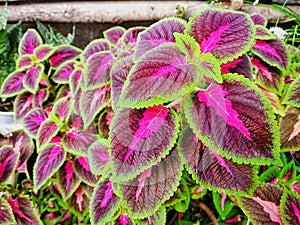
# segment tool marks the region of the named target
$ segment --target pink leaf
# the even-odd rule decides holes
[[[34,222],[29,218],[20,210],[18,202],[18,199],[13,199],[12,197],[8,197],[7,200],[11,207],[13,211],[13,213],[18,215],[19,217],[24,219],[31,223]]]
[[[112,187],[112,183],[110,182],[107,183],[107,188],[104,195],[103,199],[102,199],[100,207],[103,208],[107,206],[107,204],[112,197],[114,193]]]
[[[67,161],[67,162],[65,166],[66,174],[65,178],[66,180],[66,189],[69,189],[70,181],[71,180],[74,173],[73,164],[71,161]]]
[[[271,81],[273,81],[273,78],[271,72],[267,69],[269,68],[264,67],[257,58],[253,58],[251,61],[252,65],[256,67],[257,69],[261,71],[262,75],[263,75],[269,79]]]
[[[79,207],[79,211],[82,212],[83,210],[82,204],[83,200],[84,190],[83,192],[82,186],[79,186],[75,193],[76,199],[76,203],[77,203]]]
[[[138,198],[141,192],[141,191],[144,187],[146,179],[151,176],[152,168],[153,167],[151,167],[147,169],[140,174],[138,180],[139,184],[138,182],[138,189],[136,191],[136,203],[138,200]]]
[[[295,214],[298,220],[298,221],[300,225],[300,211],[297,207],[294,202],[291,202],[291,204],[293,208]]]

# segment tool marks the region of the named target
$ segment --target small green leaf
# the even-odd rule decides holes
[[[0,30],[5,29],[7,24],[8,17],[8,13],[7,0],[1,14],[0,15]]]

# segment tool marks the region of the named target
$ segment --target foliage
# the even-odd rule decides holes
[[[69,223],[116,224],[166,224],[168,214],[175,211],[179,214],[177,224],[194,224],[195,218],[187,212],[194,200],[214,220],[221,224],[235,222],[240,225],[249,219],[254,223],[296,224],[300,222],[299,167],[293,155],[300,147],[299,73],[291,67],[286,45],[266,28],[265,19],[259,15],[250,16],[244,13],[217,9],[205,9],[192,16],[188,22],[174,17],[166,18],[148,27],[135,27],[127,30],[118,26],[105,31],[103,39],[93,40],[83,51],[67,43],[56,46],[44,42],[36,30],[30,29],[23,35],[19,48],[17,68],[5,81],[1,90],[1,97],[15,97],[15,119],[23,122],[24,130],[12,145],[1,147],[0,182],[6,184],[2,190],[0,224],[14,224],[41,223],[40,218],[48,224],[63,222]],[[28,180],[24,180],[20,189],[8,184],[19,172],[26,172]],[[211,198],[219,217],[215,218],[202,201],[207,195]],[[27,161],[33,151],[34,167],[27,170]],[[202,217],[204,225],[210,222]]]

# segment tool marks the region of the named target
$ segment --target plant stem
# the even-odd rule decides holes
[[[212,224],[214,225],[218,225],[218,222],[215,216],[212,211],[208,208],[206,204],[202,202],[200,202],[199,205],[201,209],[205,211],[208,216],[210,217],[211,221]]]

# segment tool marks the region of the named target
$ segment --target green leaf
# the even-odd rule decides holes
[[[223,220],[227,219],[228,214],[229,214],[235,205],[227,198],[224,201],[221,194],[216,192],[212,192],[212,194],[214,205],[216,208],[218,212],[222,219]],[[222,202],[223,201],[225,202]]]
[[[5,5],[1,14],[0,15],[0,30],[2,30],[6,28],[8,17],[8,10],[7,3],[8,5],[7,0],[5,4]]]

